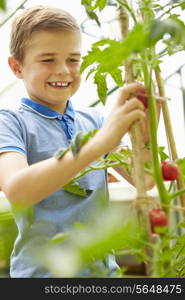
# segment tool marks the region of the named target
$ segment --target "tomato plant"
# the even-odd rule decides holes
[[[152,160],[144,169],[153,176],[159,194],[160,208],[155,208],[155,201],[151,210],[151,203],[146,204],[147,200],[145,190],[142,194],[141,189],[136,186],[139,200],[144,195],[145,209],[140,202],[140,226],[147,236],[148,242],[154,244],[153,254],[146,259],[150,261],[150,269],[148,274],[160,276],[164,276],[165,271],[173,273],[174,261],[173,268],[169,258],[166,262],[165,258],[159,267],[158,261],[161,261],[160,251],[167,253],[173,252],[169,242],[169,236],[172,229],[169,221],[171,212],[173,199],[180,196],[183,212],[185,201],[182,196],[185,192],[184,183],[180,180],[183,178],[182,167],[184,159],[181,160],[181,168],[178,167],[179,160],[174,150],[175,146],[171,128],[169,115],[167,113],[167,106],[163,80],[160,70],[160,64],[165,55],[172,55],[179,51],[184,51],[185,45],[184,35],[185,31],[185,25],[179,14],[173,14],[175,8],[179,8],[182,12],[185,8],[185,1],[180,1],[177,3],[168,2],[165,6],[161,5],[161,1],[141,0],[136,3],[129,1],[122,0],[110,2],[119,12],[119,19],[123,40],[118,41],[105,38],[93,44],[91,49],[83,59],[81,71],[89,70],[88,76],[94,74],[94,81],[97,86],[98,96],[104,105],[106,101],[108,88],[106,78],[108,73],[119,87],[125,83],[122,77],[121,67],[125,66],[125,79],[129,77],[129,81],[140,79],[145,87],[138,92],[137,97],[149,111],[150,115],[150,133],[151,139],[149,147],[152,153]],[[168,124],[166,127],[166,132],[168,137],[173,158],[167,156],[162,153],[157,140],[157,133],[158,121],[156,99],[156,90],[158,90],[160,99],[164,100],[161,104],[165,120]],[[88,14],[97,24],[101,24],[101,11],[110,3],[107,1],[91,1],[81,0]],[[111,160],[106,160],[104,164],[100,163],[99,168],[105,168],[120,163],[130,172],[129,161],[134,152],[135,143],[131,152],[127,154],[127,160],[121,152],[118,157]],[[165,227],[166,231],[156,240],[152,240],[152,234],[157,227]],[[177,180],[178,185],[176,193],[165,187],[165,181],[173,181]],[[164,47],[162,53],[156,49],[159,41]],[[127,24],[130,18],[133,25],[131,29],[125,30]],[[138,168],[139,164],[135,166],[136,174],[142,174]],[[146,214],[149,218],[151,229],[147,227],[147,220]],[[129,63],[131,67],[129,75],[127,66]],[[142,177],[137,181],[141,183],[143,176],[137,175]],[[155,263],[153,263],[153,257],[155,257]],[[114,56],[114,60],[109,58]],[[150,253],[150,250],[144,254]],[[169,267],[165,270],[167,264]],[[174,160],[177,164],[173,163]]]
[[[87,78],[94,75],[94,82],[97,86],[97,92],[100,100],[104,105],[106,102],[108,89],[107,76],[110,75],[117,86],[121,87],[124,83],[122,67],[125,67],[125,79],[129,78],[128,82],[135,80],[141,81],[144,86],[136,95],[149,111],[150,117],[150,134],[151,140],[148,146],[152,154],[151,161],[146,165],[144,170],[154,177],[159,196],[159,203],[149,201],[145,190],[137,186],[136,212],[139,224],[129,224],[132,215],[128,215],[129,223],[115,231],[115,236],[105,230],[102,234],[102,239],[95,242],[92,237],[91,242],[86,244],[88,251],[83,248],[82,252],[85,253],[86,259],[89,263],[89,252],[96,257],[111,249],[118,250],[123,249],[124,253],[135,253],[143,262],[147,262],[146,272],[149,277],[161,277],[180,276],[183,272],[183,267],[179,273],[179,267],[182,263],[179,255],[184,246],[184,235],[180,236],[172,234],[176,229],[171,226],[170,219],[172,209],[177,209],[173,205],[174,197],[181,197],[185,192],[184,183],[180,181],[183,176],[184,157],[180,161],[173,151],[175,145],[167,112],[167,106],[163,80],[160,70],[160,64],[165,56],[172,55],[179,51],[185,51],[185,25],[179,14],[173,14],[175,8],[179,8],[182,12],[185,8],[185,0],[174,4],[170,0],[165,6],[161,5],[161,1],[141,0],[136,3],[132,1],[118,0],[107,1],[103,0],[81,0],[89,17],[100,26],[101,22],[101,12],[109,5],[115,7],[122,31],[123,39],[119,40],[104,38],[94,43],[82,61],[81,72],[88,71]],[[109,153],[105,160],[100,159],[96,166],[91,166],[84,170],[67,186],[67,190],[73,192],[83,192],[77,182],[80,177],[93,170],[98,170],[121,165],[125,168],[129,175],[135,161],[132,159],[136,144],[132,144],[132,150],[122,150],[117,153]],[[173,155],[173,159],[164,153],[158,145],[157,136],[158,120],[156,100],[156,89],[161,100],[162,112],[167,123],[166,130],[170,143],[170,151]],[[86,135],[82,135],[75,138],[71,148],[75,157],[80,149],[79,144],[83,144],[94,135],[91,133]],[[176,191],[166,188],[164,183],[169,180],[171,181],[178,180],[178,186]],[[135,168],[136,181],[142,183],[144,176],[140,171],[139,163]],[[80,251],[75,242],[74,248],[77,256],[81,257]],[[129,18],[132,22],[132,28],[125,31]],[[182,197],[180,211],[184,211],[185,201]],[[158,51],[158,41],[163,45],[163,52]],[[100,234],[97,229],[96,233],[88,232],[91,237]],[[126,67],[129,63],[131,67],[128,75]],[[170,242],[172,235],[175,242],[173,247]],[[160,233],[160,229],[166,229],[155,237],[155,233]],[[176,225],[184,227],[184,223]],[[137,154],[142,151],[142,146]],[[170,161],[176,161],[176,165]],[[109,220],[112,226],[114,222]],[[96,226],[92,225],[94,231]],[[97,248],[101,250],[97,253]]]

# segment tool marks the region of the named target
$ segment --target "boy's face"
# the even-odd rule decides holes
[[[47,105],[51,109],[64,113],[67,100],[78,90],[80,83],[80,76],[79,72],[80,68],[81,38],[79,32],[55,31],[39,31],[32,34],[30,41],[25,51],[25,57],[23,63],[19,64],[20,69],[19,74],[20,74],[19,78],[22,78],[28,93],[29,97],[39,103]]]

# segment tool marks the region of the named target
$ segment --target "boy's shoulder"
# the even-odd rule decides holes
[[[26,120],[25,118],[25,122],[21,115],[21,113],[19,109],[20,108],[12,109],[6,109],[2,108],[4,109],[0,109],[0,134],[4,134],[7,132],[22,132],[23,128],[25,128]]]
[[[10,118],[10,120],[14,118],[18,118],[19,114],[19,109],[17,108],[13,109],[4,108],[0,109],[0,117],[4,117],[2,116],[9,118]]]
[[[4,108],[0,109],[0,118],[1,122],[2,120],[6,121],[6,119],[8,123],[15,122],[22,122],[22,121],[25,117],[25,120],[27,116],[24,116],[24,112],[21,107],[17,107],[12,109],[8,108]]]

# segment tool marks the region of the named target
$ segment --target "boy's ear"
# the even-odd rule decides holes
[[[11,69],[16,76],[16,77],[20,79],[24,78],[22,76],[22,67],[21,63],[14,58],[15,57],[10,56],[8,59],[8,63]]]

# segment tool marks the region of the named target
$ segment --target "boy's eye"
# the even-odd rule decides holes
[[[53,62],[55,60],[51,59],[46,59],[42,60],[42,62]]]
[[[70,59],[70,62],[76,62],[74,63],[81,61],[77,59]]]

